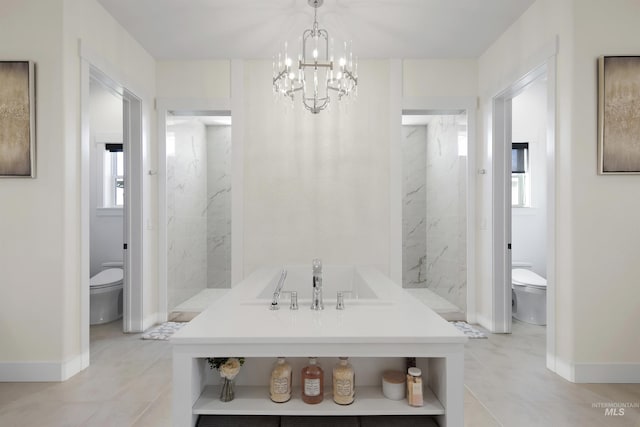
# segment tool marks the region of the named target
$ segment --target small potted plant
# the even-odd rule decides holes
[[[219,373],[223,381],[220,397],[221,402],[227,402],[233,400],[235,395],[235,384],[234,380],[245,360],[244,357],[229,357],[225,358],[207,358],[207,361],[211,369],[216,369]]]

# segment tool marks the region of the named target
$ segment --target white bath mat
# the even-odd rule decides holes
[[[486,334],[476,328],[465,322],[459,321],[449,322],[453,325],[461,332],[466,336],[470,338],[488,338]]]
[[[167,340],[177,331],[183,326],[187,324],[187,322],[165,322],[146,331],[141,337],[141,339],[150,340]]]

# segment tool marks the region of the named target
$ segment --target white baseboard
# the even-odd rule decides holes
[[[640,364],[636,363],[615,363],[611,364],[605,363],[596,363],[594,364],[584,363],[575,364],[574,370],[576,383],[640,383]]]
[[[555,373],[568,381],[575,383],[575,370],[574,365],[565,361],[558,357],[556,357],[555,362]]]
[[[579,363],[577,364],[569,363],[556,357],[556,373],[570,382],[579,383],[631,383],[636,384],[640,383],[640,364],[636,363]]]
[[[138,332],[143,332],[158,323],[159,318],[158,313],[153,313],[144,317],[143,321],[143,325],[142,331],[135,331]]]
[[[0,362],[0,382],[58,382],[65,381],[84,369],[82,361],[83,359],[82,355],[79,355],[65,362]]]
[[[482,315],[478,313],[476,313],[475,319],[477,324],[478,324],[486,329],[491,332],[493,331],[493,323],[491,319]]]

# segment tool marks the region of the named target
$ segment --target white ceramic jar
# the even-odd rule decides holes
[[[406,392],[406,377],[404,373],[400,371],[388,370],[383,373],[382,380],[382,387],[383,395],[387,398],[391,400],[401,400],[405,398]]]

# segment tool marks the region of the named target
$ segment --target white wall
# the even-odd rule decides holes
[[[637,299],[629,295],[637,295],[640,266],[638,255],[640,200],[637,196],[640,181],[638,176],[597,176],[596,171],[596,149],[597,85],[596,60],[601,55],[637,55],[639,50],[640,28],[637,24],[637,18],[640,14],[640,3],[626,0],[603,1],[586,0],[575,3],[575,27],[574,74],[570,81],[572,85],[573,116],[571,121],[572,135],[570,167],[563,169],[573,184],[571,202],[573,215],[571,219],[573,252],[571,260],[573,298],[575,302],[575,328],[574,332],[576,376],[580,377],[583,371],[597,370],[599,362],[621,367],[625,375],[622,380],[640,382],[640,341],[629,337],[635,333],[630,325],[640,324],[640,312]]]
[[[389,272],[389,154],[390,150],[389,109],[389,61],[359,61],[359,97],[343,111],[341,106],[335,104],[332,109],[313,116],[299,105],[292,111],[275,108],[271,83],[271,61],[245,61],[244,116],[246,124],[244,143],[244,274],[248,274],[260,266],[293,263],[309,264],[314,257],[322,258],[325,263],[360,264],[377,266],[384,273]]]
[[[403,96],[408,97],[452,98],[461,97],[477,97],[478,80],[477,61],[473,59],[446,60],[432,59],[408,59],[403,61]]]
[[[0,248],[1,291],[0,340],[8,345],[0,345],[0,380],[64,380],[81,369],[80,260],[80,88],[78,44],[79,37],[91,42],[93,48],[132,79],[153,91],[155,84],[154,61],[94,0],[8,0],[0,6],[0,37],[11,42],[0,45],[0,55],[4,58],[27,59],[36,62],[37,166],[37,179],[3,180],[0,186],[0,196],[9,209],[3,209],[0,230],[3,240],[11,243]],[[153,301],[153,292],[149,291],[149,299]],[[20,319],[20,327],[16,327],[16,319]]]
[[[94,275],[101,271],[103,262],[123,261],[123,219],[122,208],[101,209],[103,205],[102,194],[103,176],[104,142],[117,142],[122,143],[123,119],[123,109],[122,98],[114,94],[99,83],[92,80],[90,87],[90,139],[91,143],[90,212],[90,275]]]
[[[231,97],[230,60],[173,61],[157,61],[157,97],[178,100],[210,99],[227,98]]]
[[[483,122],[481,162],[490,166],[491,154],[489,149],[490,97],[537,64],[541,54],[558,34],[559,42],[557,61],[556,194],[556,290],[556,334],[557,372],[569,380],[581,382],[617,382],[640,381],[640,341],[631,338],[632,326],[640,322],[637,300],[628,296],[637,294],[637,279],[640,275],[640,266],[637,262],[637,242],[640,237],[640,229],[637,225],[640,200],[630,196],[637,192],[638,176],[600,176],[596,175],[597,57],[604,54],[637,54],[640,31],[635,19],[640,11],[638,4],[623,0],[605,2],[594,0],[538,0],[479,60],[480,92],[482,96]],[[480,188],[479,208],[485,219],[490,218],[491,176],[487,176]],[[485,297],[491,288],[491,273],[485,268],[479,277]],[[490,230],[483,230],[478,251],[490,253]],[[491,309],[490,302],[480,299],[483,309]]]
[[[0,380],[11,380],[27,362],[34,361],[45,363],[59,376],[61,362],[73,354],[65,351],[65,338],[71,332],[64,327],[68,300],[64,292],[65,284],[64,268],[67,260],[63,250],[65,238],[64,221],[64,184],[65,169],[62,98],[63,94],[62,51],[62,0],[16,0],[3,2],[0,6],[0,39],[11,42],[0,43],[0,56],[5,59],[32,60],[36,65],[36,179],[1,179],[0,184],[0,196],[3,208],[0,212],[0,234],[4,243],[0,247],[0,343]]]
[[[546,117],[547,111],[546,82],[536,82],[512,100],[512,142],[529,142],[529,172],[531,184],[531,206],[524,208],[512,208],[512,260],[532,263],[532,270],[543,277],[546,277],[547,235],[547,166],[546,140],[547,122]]]

